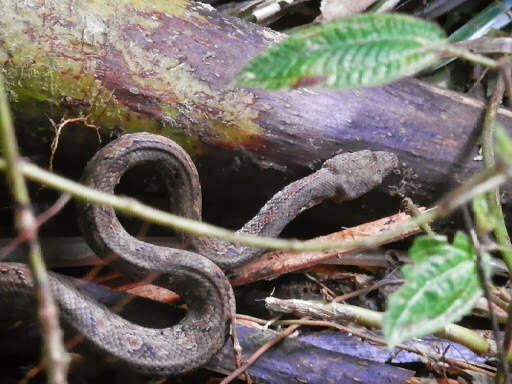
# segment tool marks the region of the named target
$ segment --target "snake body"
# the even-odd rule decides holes
[[[129,322],[74,288],[66,279],[55,274],[50,274],[51,288],[59,304],[63,320],[73,329],[81,333],[94,348],[141,373],[156,376],[181,374],[203,365],[224,345],[235,310],[235,301],[232,289],[223,271],[248,263],[262,253],[260,249],[232,244],[224,241],[202,237],[186,238],[195,247],[195,252],[157,246],[134,238],[122,227],[113,208],[82,202],[78,204],[79,224],[86,240],[97,255],[104,258],[114,255],[120,256],[112,262],[114,267],[127,276],[134,278],[155,277],[154,283],[179,293],[188,306],[187,315],[176,325],[162,329],[152,329]],[[238,232],[270,236],[277,236],[288,222],[303,210],[329,198],[344,200],[356,198],[381,183],[383,178],[397,165],[396,156],[385,152],[362,151],[339,155],[325,162],[320,170],[289,185],[272,197],[254,218]],[[177,213],[196,220],[201,220],[201,191],[197,170],[187,153],[174,142],[164,137],[146,133],[126,134],[103,148],[88,162],[82,179],[86,185],[111,194],[126,171],[138,164],[152,164],[162,175],[169,193],[172,206],[177,208]],[[0,263],[0,308],[26,304],[33,291],[31,274],[25,265],[14,263]]]

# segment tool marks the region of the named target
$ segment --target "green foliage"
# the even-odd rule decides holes
[[[437,61],[439,57],[438,50],[446,45],[445,33],[436,25],[413,17],[396,14],[362,14],[349,19],[339,19],[325,24],[304,29],[296,33],[281,43],[265,51],[248,63],[235,80],[240,85],[277,89],[285,87],[312,86],[347,88],[385,84],[406,76],[412,75],[428,67]]]
[[[472,208],[475,215],[475,223],[479,233],[487,233],[493,230],[496,226],[497,222],[497,218],[493,213],[489,205],[488,194],[483,194],[474,197],[472,201]]]
[[[498,123],[496,123],[495,130],[495,137],[496,141],[495,148],[496,151],[507,165],[512,163],[512,140],[504,128]]]
[[[459,320],[463,315],[470,311],[474,304],[481,294],[481,289],[475,262],[476,256],[472,244],[466,235],[462,233],[457,233],[451,245],[443,236],[430,237],[426,236],[418,237],[409,251],[414,264],[402,267],[402,274],[406,281],[400,289],[389,297],[388,308],[383,319],[383,329],[385,337],[389,345],[393,346],[409,338],[423,336],[439,330],[449,323]],[[487,255],[484,262],[484,269],[489,273]]]

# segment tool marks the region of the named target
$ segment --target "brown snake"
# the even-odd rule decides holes
[[[157,276],[153,283],[171,289],[180,294],[188,306],[187,316],[176,325],[162,329],[152,329],[129,322],[74,288],[65,278],[50,273],[51,288],[59,304],[63,320],[73,329],[81,333],[95,349],[144,374],[155,375],[170,375],[183,373],[203,365],[224,345],[235,310],[235,304],[232,288],[222,270],[245,264],[259,256],[263,250],[203,237],[187,238],[195,248],[195,252],[157,246],[134,238],[124,230],[112,208],[86,203],[78,203],[80,227],[88,243],[97,255],[104,258],[113,254],[120,256],[111,264],[125,275],[138,279],[150,276]],[[303,210],[329,198],[348,200],[360,196],[381,183],[382,179],[397,165],[396,156],[385,152],[362,151],[339,155],[325,162],[320,170],[289,185],[272,197],[254,218],[247,223],[239,232],[270,236],[277,236],[288,222]],[[177,207],[179,215],[201,220],[201,192],[197,170],[187,153],[178,145],[165,137],[144,133],[125,135],[104,147],[89,161],[82,182],[96,189],[111,193],[127,170],[141,163],[150,163],[163,176],[173,207]],[[27,267],[16,263],[0,263],[0,308],[7,308],[15,303],[26,303],[33,292],[31,275]]]

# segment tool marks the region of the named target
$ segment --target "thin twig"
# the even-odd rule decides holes
[[[266,325],[268,322],[268,320],[266,320],[251,316],[250,315],[240,314],[237,313],[235,317],[236,317],[237,320],[245,321],[244,320],[262,325]]]
[[[498,322],[493,310],[491,296],[488,288],[489,282],[482,263],[482,250],[467,207],[464,207],[463,211],[465,224],[470,235],[476,254],[476,263],[477,271],[481,284],[484,295],[488,303],[489,316],[491,321],[493,333],[497,348],[496,349],[497,364],[498,368],[496,382],[501,382],[501,378],[503,378],[505,384],[510,384],[509,380],[508,365],[504,358],[502,347],[501,335],[500,334]]]
[[[320,287],[322,292],[324,293],[324,298],[331,300],[336,297],[336,293],[316,278],[310,274],[308,273],[303,274],[309,279],[315,283]]]
[[[422,212],[414,203],[411,198],[407,197],[402,200],[402,204],[407,214],[412,217],[416,217],[420,216]],[[430,236],[434,236],[435,234],[431,227],[428,223],[424,223],[420,225],[421,229],[428,235]]]
[[[506,181],[512,174],[512,166],[508,166],[502,162],[498,162],[492,167],[488,168],[472,177],[439,201],[437,208],[432,209],[394,229],[369,238],[328,242],[289,240],[238,233],[209,224],[176,215],[156,209],[141,203],[136,200],[98,191],[47,171],[27,162],[20,161],[19,170],[27,177],[46,185],[71,194],[77,198],[98,204],[110,206],[125,214],[138,217],[145,220],[192,234],[208,236],[240,244],[269,249],[283,249],[299,251],[322,251],[334,249],[353,248],[359,247],[372,248],[379,245],[408,231],[414,230],[417,226],[447,215],[461,205],[469,201],[475,196],[496,187]],[[6,170],[7,164],[5,160],[0,158],[0,170]]]
[[[494,152],[494,130],[498,109],[504,95],[505,87],[503,78],[499,75],[495,91],[489,100],[484,117],[482,133],[482,153],[485,166],[490,168],[496,164]],[[512,244],[508,234],[500,199],[500,191],[497,186],[494,190],[488,192],[487,197],[488,202],[492,215],[496,221],[494,231],[495,238],[498,244],[503,247],[501,253],[506,264],[510,274],[512,274],[512,251],[506,250],[512,248]]]
[[[351,321],[366,326],[381,328],[383,313],[352,305],[336,303],[322,303],[322,302],[293,299],[284,300],[268,296],[265,300],[266,307],[272,311],[282,313],[293,313],[299,316],[305,316],[337,321]],[[491,347],[487,340],[472,330],[453,324],[448,324],[442,329],[435,333],[437,336],[457,342],[466,346],[478,354],[489,354]]]
[[[473,242],[477,256],[476,264],[485,298],[487,299],[489,314],[497,347],[498,373],[497,372],[496,383],[501,383],[510,384],[510,379],[508,368],[508,364],[504,356],[499,330],[498,321],[492,307],[492,299],[488,288],[489,282],[482,265],[482,249],[467,208],[464,208],[464,218]],[[496,87],[488,103],[484,116],[482,134],[482,153],[485,166],[489,168],[495,165],[494,142],[494,130],[498,109],[501,103],[505,90],[505,83],[502,76],[498,76]],[[487,201],[491,214],[495,221],[493,230],[497,243],[503,247],[501,252],[510,274],[512,274],[512,252],[508,250],[512,246],[505,222],[500,199],[499,187],[497,187],[486,194]],[[479,232],[484,232],[484,225],[479,223],[479,217],[477,214],[477,228],[482,228]],[[480,233],[485,242],[487,236],[487,233]]]
[[[481,55],[473,53],[463,47],[450,44],[445,44],[442,48],[443,53],[449,56],[455,56],[480,65],[496,70],[500,69],[503,65],[503,64],[486,56]]]
[[[467,202],[477,195],[496,187],[506,181],[512,174],[512,167],[498,161],[495,166],[484,170],[472,177],[465,183],[446,195],[439,203],[437,208],[432,209],[394,229],[369,238],[328,242],[322,242],[290,240],[236,233],[232,231],[206,223],[175,215],[151,207],[132,199],[98,191],[47,171],[27,162],[20,161],[19,169],[27,177],[53,188],[70,193],[75,197],[93,203],[110,206],[122,213],[185,232],[200,235],[204,235],[240,244],[269,249],[283,249],[299,251],[322,251],[334,249],[353,248],[357,247],[372,248],[405,232],[413,230],[419,225],[447,215],[461,205]],[[0,170],[5,170],[7,165],[4,159],[0,159]]]
[[[244,362],[243,353],[242,347],[239,341],[238,334],[236,328],[236,314],[231,320],[231,340],[233,347],[233,354],[234,356],[236,369],[240,369],[244,366]],[[252,379],[246,367],[243,372],[244,377],[247,384],[252,384]]]
[[[45,223],[54,216],[60,212],[63,208],[71,199],[71,195],[64,193],[56,201],[56,202],[41,214],[37,216],[35,221],[35,225],[38,229]],[[13,239],[2,248],[0,250],[0,261],[7,256],[23,243],[28,240],[27,232],[21,232]]]
[[[88,122],[89,116],[81,117],[62,119],[58,125],[50,117],[49,120],[55,131],[55,135],[50,146],[50,156],[48,168],[51,172],[53,169],[54,158],[58,147],[60,137],[62,133],[63,128],[67,125],[73,123],[79,122],[83,123],[86,127],[94,129],[96,133],[98,141],[98,145],[101,145],[101,137],[99,132],[99,128],[95,125]]]
[[[344,326],[334,322],[319,320],[298,319],[300,320],[282,320],[277,323],[283,325],[298,324],[306,326],[317,326],[334,328],[343,332],[380,345],[385,346],[387,345],[383,339],[373,336],[349,327]],[[449,358],[442,359],[440,355],[434,354],[430,352],[426,352],[403,344],[399,344],[394,347],[400,349],[414,353],[438,364],[442,361],[460,369],[463,369],[481,373],[491,377],[495,375],[488,370],[482,368],[475,365],[458,360]],[[492,366],[487,368],[492,369]]]
[[[132,198],[122,197],[96,190],[45,170],[31,163],[20,161],[20,169],[26,177],[50,187],[72,194],[76,198],[103,205],[110,206],[122,213],[140,218],[147,221],[176,229],[185,232],[198,235],[205,235],[240,244],[269,249],[282,249],[298,251],[322,251],[334,249],[361,247],[370,248],[383,243],[388,239],[395,238],[405,232],[415,230],[418,223],[428,222],[437,217],[436,209],[431,210],[416,219],[405,223],[400,227],[371,238],[365,238],[356,240],[330,241],[306,241],[282,239],[238,233],[213,225],[172,214],[143,204]],[[479,175],[482,179],[487,180],[487,188],[495,187],[496,183],[501,183],[506,180],[505,169],[497,165],[495,169],[487,170],[485,174]],[[459,197],[463,202],[472,197],[471,191],[464,190],[464,196]],[[441,213],[446,214],[454,208],[448,203]],[[5,160],[0,158],[0,170],[5,170],[7,166]],[[480,188],[471,184],[470,186],[480,193]],[[481,179],[470,181],[481,183]]]
[[[269,349],[276,344],[293,333],[297,329],[300,327],[300,324],[295,324],[288,327],[276,337],[270,340],[260,347],[247,361],[244,365],[240,367],[235,370],[219,384],[227,384],[231,382],[235,379],[241,374]]]
[[[19,233],[26,237],[29,245],[28,251],[30,268],[33,276],[35,294],[38,305],[37,311],[43,340],[43,359],[47,372],[48,384],[66,384],[69,358],[62,342],[62,332],[59,325],[58,310],[52,295],[38,237],[36,221],[31,206],[30,198],[23,174],[20,169],[21,161],[19,156],[17,143],[12,122],[7,98],[3,85],[3,77],[0,75],[0,140],[5,158],[7,178],[10,186],[11,193],[16,205],[15,214],[15,225]]]
[[[243,266],[234,269],[229,273],[231,285],[238,286],[265,279],[273,278],[277,276],[299,270],[303,270],[318,264],[329,260],[338,259],[343,260],[348,254],[352,254],[356,252],[364,251],[367,247],[347,248],[328,251],[304,251],[300,252],[286,251],[276,251],[268,252],[255,260]],[[325,242],[345,240],[359,240],[365,238],[371,238],[379,234],[392,230],[409,221],[410,217],[404,213],[399,213],[353,227],[329,234],[325,236],[318,237],[312,240]],[[419,232],[419,228],[415,226],[412,230],[401,232],[398,236],[387,238],[385,242],[375,245],[380,246],[385,243],[397,241],[415,234]]]
[[[393,280],[381,280],[372,285],[368,287],[362,288],[346,294],[335,297],[332,301],[332,303],[339,303],[364,294],[367,294],[372,291],[386,285],[397,284],[401,284],[405,281],[402,279],[397,279]]]

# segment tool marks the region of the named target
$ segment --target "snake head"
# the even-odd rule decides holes
[[[323,167],[330,171],[333,177],[332,181],[335,187],[335,198],[341,200],[350,200],[361,196],[382,183],[383,179],[394,169],[398,166],[398,157],[392,153],[380,151],[363,150],[357,152],[340,154],[324,162]]]

